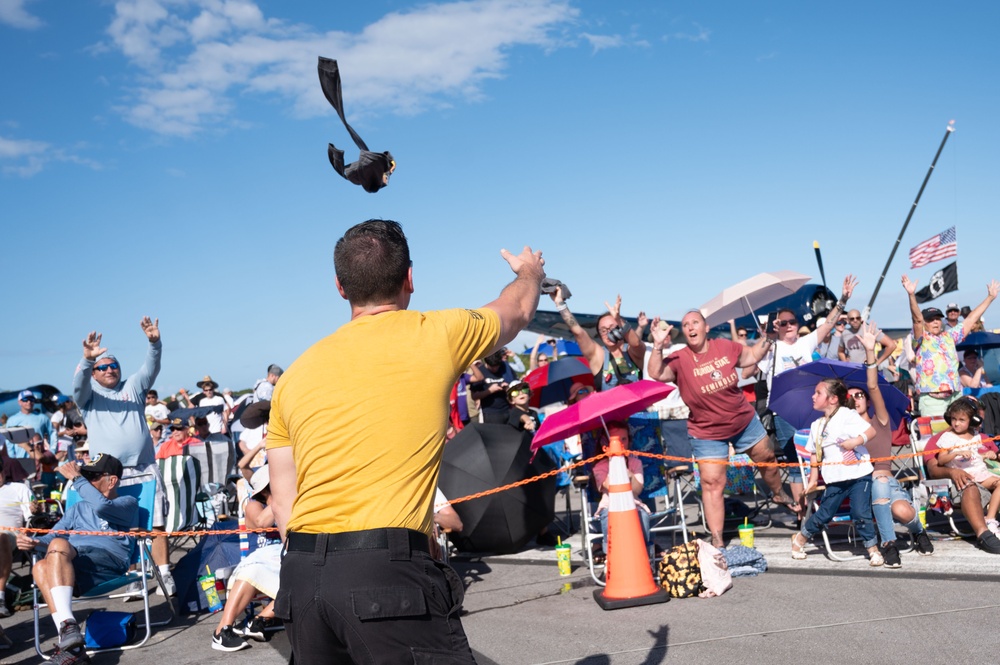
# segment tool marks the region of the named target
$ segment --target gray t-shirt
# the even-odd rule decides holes
[[[858,363],[864,363],[866,360],[866,351],[857,333],[846,327],[841,338],[841,348],[843,348],[849,362]]]

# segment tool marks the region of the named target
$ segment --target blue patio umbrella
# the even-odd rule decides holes
[[[839,378],[849,387],[867,389],[867,370],[860,364],[828,359],[822,359],[782,372],[774,377],[770,393],[770,409],[782,417],[797,429],[807,428],[824,414],[812,408],[812,396],[818,383],[825,378]],[[887,407],[893,429],[897,428],[909,407],[909,399],[880,375],[878,379],[879,388]]]
[[[963,341],[956,345],[956,349],[961,350],[973,349],[975,350],[1000,348],[1000,334],[983,331],[968,334]]]
[[[574,341],[560,339],[556,340],[555,349],[559,357],[568,356],[583,356],[582,352],[578,344]],[[550,357],[554,357],[553,345],[546,343],[540,345],[538,349],[538,354],[545,354]],[[531,351],[526,348],[526,353]]]

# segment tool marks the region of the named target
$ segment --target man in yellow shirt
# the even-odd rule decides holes
[[[446,431],[451,386],[472,361],[502,348],[534,317],[545,269],[541,253],[526,248],[518,255],[500,250],[516,276],[496,300],[481,308],[417,312],[407,310],[414,287],[409,248],[399,223],[371,219],[349,229],[337,243],[334,255],[338,293],[350,302],[352,320],[308,349],[283,375],[273,394],[267,443],[274,514],[279,527],[287,537],[275,613],[286,622],[296,663],[333,662],[379,663],[431,662],[435,654],[448,653],[452,662],[475,663],[458,615],[464,593],[461,581],[452,568],[434,561],[428,553],[435,490]],[[406,351],[403,363],[392,349]]]

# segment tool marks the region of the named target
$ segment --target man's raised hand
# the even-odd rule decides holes
[[[912,280],[905,274],[903,274],[901,279],[903,287],[908,294],[914,295],[916,290],[917,285],[917,281]]]
[[[529,277],[533,279],[536,278],[539,283],[545,278],[544,265],[544,261],[541,250],[533,252],[530,247],[525,246],[520,254],[514,255],[506,249],[501,249],[501,255],[515,273],[519,276]]]
[[[858,282],[856,278],[853,275],[849,274],[844,279],[842,291],[842,298],[844,302],[850,299]]]
[[[85,359],[91,360],[95,360],[108,350],[100,346],[102,334],[92,330],[83,341],[83,354]]]
[[[141,321],[140,324],[149,341],[153,343],[160,341],[160,332],[158,328],[158,318],[152,321],[149,316],[144,316]]]

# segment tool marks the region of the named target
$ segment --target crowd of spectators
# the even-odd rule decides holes
[[[962,392],[992,387],[979,352],[966,350],[960,362],[956,345],[982,325],[982,317],[1000,291],[1000,283],[990,282],[985,299],[975,307],[920,308],[915,300],[916,283],[903,275],[902,284],[910,305],[912,329],[904,339],[894,339],[863,320],[858,309],[845,309],[857,282],[846,276],[840,298],[825,317],[806,323],[790,308],[776,311],[769,330],[730,326],[729,339],[710,330],[701,311],[689,310],[677,330],[659,318],[649,319],[639,310],[635,328],[623,318],[621,295],[597,319],[595,330],[579,325],[557,286],[550,295],[594,382],[572,384],[566,402],[533,409],[527,373],[541,371],[561,357],[559,340],[541,334],[525,359],[506,346],[471,364],[451,390],[448,439],[473,422],[508,426],[520,432],[536,432],[545,415],[598,391],[646,378],[674,384],[678,389],[670,408],[686,424],[696,460],[721,459],[743,452],[759,463],[796,458],[793,426],[767,408],[773,377],[812,361],[826,359],[861,364],[912,398],[910,415],[946,416],[951,428],[927,450],[927,475],[953,480],[956,496],[982,550],[1000,555],[1000,479],[996,447],[971,445],[998,432],[984,431],[980,408]],[[190,454],[195,446],[230,446],[230,473],[247,481],[245,516],[250,528],[276,528],[267,473],[267,411],[284,370],[274,363],[246,393],[236,396],[207,375],[197,382],[198,391],[179,390],[163,399],[153,385],[159,372],[162,349],[157,322],[145,317],[140,325],[150,344],[140,370],[123,379],[122,363],[100,346],[101,334],[89,333],[74,377],[72,395],[58,395],[44,406],[30,389],[18,393],[19,411],[6,419],[6,428],[29,427],[33,435],[21,441],[4,440],[0,473],[0,526],[23,528],[39,510],[39,501],[68,482],[86,499],[59,523],[68,528],[93,526],[96,520],[126,526],[134,520],[134,506],[115,490],[144,474],[153,474],[164,491],[158,461]],[[862,464],[823,471],[827,488],[818,509],[793,538],[792,558],[804,557],[804,546],[845,496],[850,496],[856,527],[874,565],[899,566],[891,523],[898,521],[915,534],[922,555],[933,552],[910,495],[884,467]],[[10,615],[3,588],[11,572],[15,547],[47,554],[36,567],[35,577],[52,610],[61,649],[78,648],[81,639],[71,609],[72,592],[122,568],[123,558],[107,551],[87,553],[94,542],[0,531],[0,617]],[[813,425],[808,449],[833,461],[885,450],[891,434],[876,379],[861,389],[830,380],[817,386],[813,404],[824,416]],[[275,530],[261,549],[237,569],[211,646],[222,651],[242,650],[276,623],[272,603],[240,629],[235,624],[252,597],[261,592],[272,599],[277,594],[280,542]],[[787,478],[788,493],[777,470],[766,466],[759,470],[774,502],[801,516],[818,471],[803,479],[793,467]],[[713,545],[723,546],[724,465],[702,465],[701,479],[706,519]],[[461,519],[438,490],[434,520],[440,531],[460,531]],[[153,557],[164,581],[161,593],[174,594],[165,537],[154,539]],[[607,443],[607,434],[595,431],[565,443],[568,456],[580,456]],[[644,479],[641,465],[630,456],[628,471],[637,498]],[[607,459],[592,468],[596,490],[606,492]],[[162,499],[154,511],[153,529],[163,532],[166,509]],[[615,422],[607,429],[628,444],[628,424]],[[23,482],[10,474],[22,468],[28,476]]]

